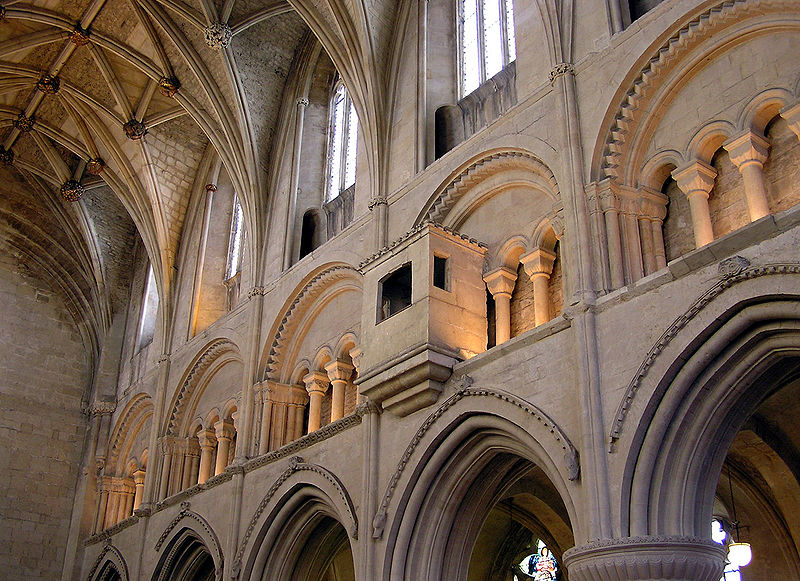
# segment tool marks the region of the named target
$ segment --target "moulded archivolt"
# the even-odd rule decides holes
[[[576,481],[580,475],[580,463],[577,450],[561,428],[539,407],[510,393],[494,389],[472,388],[472,378],[464,375],[461,380],[461,388],[441,404],[420,426],[403,454],[388,484],[373,521],[373,538],[381,538],[386,523],[389,507],[400,479],[422,439],[434,424],[451,408],[466,397],[492,397],[511,404],[527,413],[545,428],[559,447],[565,452],[563,460],[569,481]]]
[[[735,25],[747,20],[747,16],[786,10],[796,10],[797,4],[792,0],[728,0],[718,3],[697,16],[683,26],[654,51],[631,82],[611,120],[593,173],[598,180],[607,177],[617,178],[628,184],[630,172],[635,170],[630,167],[633,148],[642,125],[649,114],[651,102],[660,95],[659,89],[663,83],[670,79],[676,67],[696,48],[703,42],[714,37],[721,37],[720,32],[730,25]]]

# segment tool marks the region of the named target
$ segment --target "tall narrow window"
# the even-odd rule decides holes
[[[328,155],[328,177],[326,197],[326,202],[334,199],[342,192],[354,184],[356,179],[356,163],[358,120],[354,106],[343,83],[339,81],[336,85],[330,107],[330,121]]]
[[[459,32],[460,44],[461,96],[467,96],[483,83],[516,59],[515,37],[513,19],[513,0],[459,0]]]
[[[159,299],[153,271],[152,265],[148,265],[148,269],[143,296],[143,302],[141,311],[138,335],[137,348],[139,350],[152,341],[154,333],[156,315],[159,303]]]
[[[228,252],[227,265],[225,279],[228,280],[235,276],[241,269],[242,248],[243,236],[243,214],[242,207],[237,195],[234,195],[231,225]]]

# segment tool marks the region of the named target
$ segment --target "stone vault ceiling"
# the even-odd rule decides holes
[[[139,235],[154,265],[161,295],[169,296],[173,268],[196,175],[204,157],[213,152],[222,160],[244,204],[253,243],[263,242],[271,156],[275,153],[283,103],[292,68],[303,48],[319,41],[346,80],[357,104],[365,133],[382,138],[382,77],[398,5],[390,1],[361,4],[359,0],[286,1],[282,0],[35,0],[31,2],[10,0],[0,8],[0,145],[3,243],[42,258],[42,264],[60,265],[48,272],[67,292],[74,308],[95,338],[103,334],[116,310],[123,307],[127,295],[116,288],[128,282],[133,241]],[[75,179],[87,189],[82,201],[65,203],[58,190]]]

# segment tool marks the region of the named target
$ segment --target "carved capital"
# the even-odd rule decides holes
[[[217,440],[215,431],[211,429],[206,429],[199,432],[197,436],[199,445],[201,450],[206,449],[213,449],[216,445]]]
[[[233,35],[230,26],[225,23],[215,22],[205,29],[205,39],[206,43],[210,48],[220,50],[229,46],[231,39]]]
[[[740,135],[732,138],[723,143],[723,147],[729,153],[731,161],[735,164],[739,171],[750,165],[754,165],[761,169],[768,158],[769,146],[769,142],[762,136],[752,131],[747,131]]]
[[[523,265],[526,272],[532,279],[538,275],[545,275],[549,277],[552,272],[555,260],[557,256],[552,252],[541,248],[532,251],[520,257],[520,261]]]
[[[722,574],[726,552],[724,546],[707,539],[691,537],[657,537],[647,536],[603,540],[572,548],[564,553],[563,559],[572,581],[588,581],[598,579],[615,579],[621,581],[642,581],[654,579],[676,581],[718,581]]]
[[[689,198],[695,195],[702,195],[707,198],[714,185],[714,180],[717,174],[716,170],[707,164],[698,160],[689,163],[680,168],[673,170],[671,175],[675,179],[680,190]]]
[[[575,71],[573,65],[569,63],[559,63],[550,71],[549,76],[550,84],[552,85],[558,77],[570,74],[574,75]]]
[[[233,423],[223,420],[214,423],[215,433],[217,440],[232,440],[235,434],[235,429]]]
[[[668,201],[668,197],[662,193],[643,186],[639,191],[639,204],[641,216],[657,221],[663,221],[666,216],[666,210]]]
[[[355,367],[356,373],[360,372],[359,371],[361,360],[363,355],[363,351],[361,347],[357,346],[350,350],[349,354],[353,363]]]
[[[517,273],[508,268],[504,267],[500,267],[486,274],[483,279],[486,284],[489,291],[495,299],[504,296],[510,299],[513,292],[517,278]]]
[[[379,196],[371,199],[368,204],[368,209],[371,211],[376,207],[380,205],[387,205],[388,201],[386,197]]]
[[[108,415],[112,414],[116,409],[116,403],[112,401],[100,401],[93,403],[90,409],[91,415]]]
[[[783,108],[780,112],[780,114],[787,122],[790,128],[800,140],[800,100],[794,104]]]
[[[309,99],[306,97],[302,97],[298,99],[297,98],[297,103],[298,107],[307,107],[309,104]]]
[[[350,379],[355,366],[340,360],[335,360],[325,366],[325,371],[327,372],[330,382],[341,381],[348,382]]]
[[[326,373],[316,371],[310,373],[303,378],[304,383],[309,396],[313,393],[319,393],[324,395],[329,386],[329,379]]]

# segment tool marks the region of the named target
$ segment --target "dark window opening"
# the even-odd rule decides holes
[[[300,253],[298,258],[302,258],[312,252],[316,247],[315,242],[317,226],[315,216],[312,211],[307,211],[303,217],[301,235]]]
[[[402,266],[384,278],[379,285],[379,303],[378,322],[382,321],[411,305],[412,285],[411,263]]]
[[[449,292],[448,259],[444,257],[434,255],[433,268],[433,286]]]
[[[630,0],[629,4],[630,16],[631,22],[635,21],[646,13],[654,8],[664,0]]]

